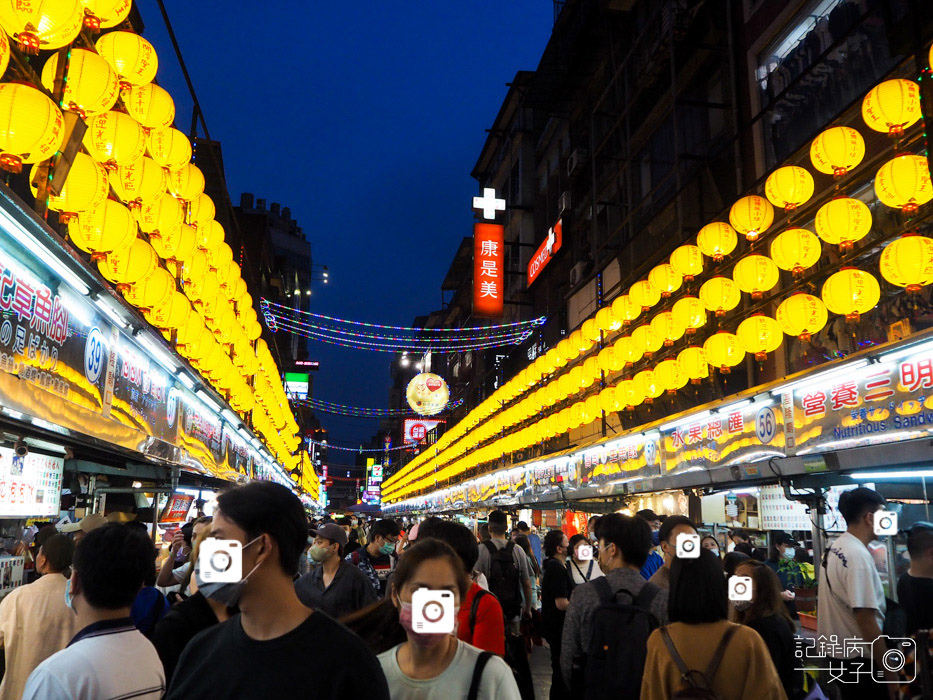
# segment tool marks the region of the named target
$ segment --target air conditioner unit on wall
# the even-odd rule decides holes
[[[588,156],[586,149],[580,148],[576,148],[571,153],[567,162],[567,170],[568,176],[572,175],[576,169],[580,167],[585,161]]]
[[[571,207],[571,197],[569,191],[564,191],[560,196],[558,202],[558,216],[570,211]]]
[[[584,270],[584,262],[578,262],[570,269],[570,286],[573,287],[577,286],[582,281]]]

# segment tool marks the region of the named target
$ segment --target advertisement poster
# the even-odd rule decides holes
[[[425,444],[428,433],[437,426],[446,423],[442,420],[412,419],[405,419],[404,424],[404,444]]]
[[[639,434],[630,438],[616,441],[587,450],[582,454],[580,470],[580,486],[600,486],[609,484],[622,478],[628,478],[636,476],[649,476],[658,474],[660,453],[658,434],[644,436]]]
[[[159,523],[184,523],[194,501],[194,496],[185,494],[173,494],[164,507],[159,519]]]
[[[20,518],[58,516],[64,463],[64,459],[60,457],[52,457],[31,452],[23,457],[17,456],[12,448],[0,447],[0,518]]]

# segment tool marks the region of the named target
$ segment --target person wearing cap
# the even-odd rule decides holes
[[[36,569],[40,576],[34,583],[12,590],[0,604],[0,641],[5,657],[5,671],[0,688],[0,700],[21,699],[28,675],[44,660],[67,646],[76,631],[76,617],[65,604],[66,571],[70,569],[74,548],[73,542],[63,535],[53,534],[44,538],[36,556]]]
[[[361,609],[377,600],[375,592],[368,576],[359,568],[345,561],[343,557],[348,541],[348,535],[342,526],[332,523],[327,523],[312,532],[313,540],[308,556],[317,564],[310,572],[299,577],[295,584],[295,591],[300,601],[309,608],[322,611],[336,619]]]
[[[94,513],[84,517],[76,523],[69,523],[62,526],[60,531],[64,534],[73,533],[73,541],[75,545],[79,542],[90,532],[106,524],[107,520],[102,514]]]
[[[779,531],[772,534],[769,558],[764,563],[776,573],[780,581],[782,589],[781,597],[785,602],[788,612],[793,619],[799,619],[795,601],[795,588],[803,585],[803,578],[801,570],[795,559],[797,551],[797,541],[788,533]]]

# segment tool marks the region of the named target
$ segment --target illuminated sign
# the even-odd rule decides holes
[[[531,286],[539,274],[547,265],[552,257],[561,249],[562,243],[562,220],[558,220],[558,222],[548,231],[548,235],[529,262],[527,269],[527,286]]]
[[[159,519],[159,523],[184,523],[186,520],[195,496],[186,494],[173,494],[164,507]]]
[[[446,422],[439,420],[406,419],[404,422],[404,444],[424,444],[428,433],[437,426]]]
[[[286,372],[284,375],[284,389],[286,394],[292,397],[300,399],[307,399],[310,385],[310,379],[308,373],[298,373]]]
[[[22,457],[16,455],[13,449],[0,446],[0,517],[41,517],[58,515],[64,458],[46,456],[31,452]]]
[[[484,188],[483,196],[473,198],[473,208],[481,210],[484,219],[491,220],[495,218],[497,211],[505,211],[506,207],[506,203],[504,199],[497,198],[495,189],[491,188]]]
[[[320,367],[320,361],[300,360],[293,363],[295,367],[299,367],[305,369],[309,371],[318,371]]]
[[[475,316],[498,317],[502,315],[504,306],[504,230],[501,225],[482,223],[475,223],[474,228],[474,272],[473,309]]]

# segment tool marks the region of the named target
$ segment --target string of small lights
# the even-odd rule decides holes
[[[346,447],[334,445],[328,442],[309,440],[309,443],[329,450],[331,449],[350,452],[361,453],[381,453],[385,452],[416,449],[418,446],[410,443],[398,446],[387,448],[374,448],[352,447]]]
[[[312,398],[294,401],[294,403],[306,406],[314,410],[332,414],[352,417],[371,418],[404,417],[411,414],[411,409],[400,409],[378,408],[358,407],[339,404]],[[463,404],[463,399],[458,399],[448,403],[444,410],[452,410]]]

